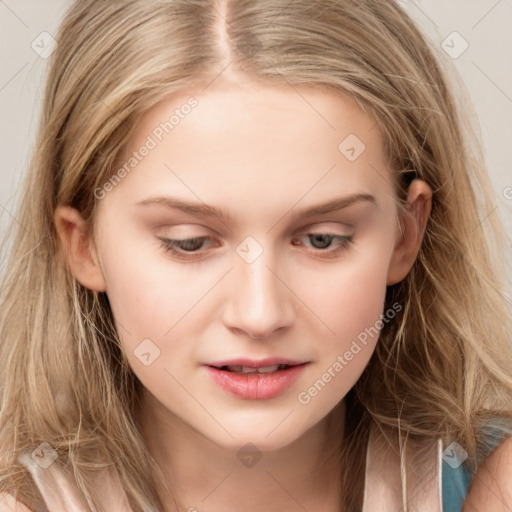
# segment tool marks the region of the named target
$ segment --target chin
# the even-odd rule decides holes
[[[223,448],[236,452],[248,450],[249,451],[253,450],[261,452],[269,452],[278,451],[284,449],[297,440],[299,436],[284,435],[272,437],[273,436],[266,437],[260,433],[255,432],[254,435],[247,434],[247,431],[244,435],[236,436],[232,439],[221,444]]]
[[[282,415],[277,419],[269,420],[265,420],[263,427],[252,422],[228,426],[226,422],[226,429],[230,432],[231,436],[222,431],[219,436],[212,436],[211,430],[207,437],[219,446],[227,450],[238,451],[246,449],[250,450],[252,445],[256,449],[262,452],[271,451],[276,451],[284,449],[293,443],[308,431],[308,425],[303,425],[303,428],[292,420],[294,413],[290,414],[288,418],[283,421],[288,413]]]

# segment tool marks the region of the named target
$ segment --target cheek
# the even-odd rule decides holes
[[[212,284],[199,280],[190,278],[190,272],[183,272],[180,267],[167,261],[164,251],[159,249],[158,244],[138,243],[134,237],[132,243],[119,243],[106,248],[106,255],[103,259],[107,277],[107,293],[120,335],[125,343],[134,346],[146,338],[153,339],[158,344],[173,327],[185,319],[190,309]]]
[[[339,266],[335,272],[331,271],[323,286],[316,286],[308,298],[312,305],[311,309],[317,312],[324,325],[316,333],[316,363],[311,377],[297,397],[300,404],[307,405],[314,401],[320,413],[327,414],[344,395],[355,385],[371,358],[379,337],[385,300],[387,267],[382,258],[361,258],[359,260]]]
[[[373,326],[379,319],[383,311],[386,289],[387,264],[385,253],[378,258],[361,254],[334,265],[324,274],[312,276],[310,280],[304,277],[301,292],[308,306],[322,322],[325,328],[325,341],[330,340],[329,344],[335,347],[341,348],[367,329]]]

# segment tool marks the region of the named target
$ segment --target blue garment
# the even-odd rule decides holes
[[[459,467],[454,468],[443,459],[442,466],[442,492],[443,512],[462,512],[462,506],[469,490],[472,478],[471,472],[462,463]],[[499,445],[504,436],[510,433],[510,427],[505,426],[503,430],[498,423],[492,426],[488,436],[493,450]]]
[[[472,477],[471,472],[462,465],[454,469],[443,459],[442,466],[442,490],[443,512],[462,512],[462,505],[468,492]]]

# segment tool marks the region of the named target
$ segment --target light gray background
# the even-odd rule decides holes
[[[491,215],[499,215],[505,223],[511,247],[512,231],[512,33],[512,0],[402,0],[401,3],[434,41],[441,54],[458,70],[468,90],[480,122],[488,169],[496,194],[496,211]],[[18,191],[29,159],[39,112],[46,61],[31,47],[45,38],[43,31],[54,35],[64,10],[70,5],[71,0],[0,0],[0,152],[1,156],[0,175],[0,230],[5,229],[6,223],[14,214]],[[469,46],[465,52],[453,59],[466,45],[465,40]],[[442,46],[449,50],[453,55],[448,57]]]

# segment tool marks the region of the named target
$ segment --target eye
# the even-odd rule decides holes
[[[185,239],[170,239],[162,237],[157,237],[162,243],[162,247],[167,251],[179,257],[183,257],[184,258],[198,256],[199,249],[203,248],[204,242],[210,239],[210,237],[197,237]]]
[[[307,239],[312,245],[312,251],[327,256],[335,256],[341,251],[347,249],[353,242],[353,237],[349,236],[326,233],[308,233],[301,236],[299,239]],[[212,238],[204,236],[184,239],[172,239],[161,237],[157,237],[162,243],[164,250],[171,253],[177,257],[184,259],[198,257],[204,252],[205,247],[205,242]],[[307,245],[303,243],[293,241],[292,245]],[[334,246],[332,242],[337,242]]]
[[[353,243],[353,236],[339,235],[327,233],[308,233],[300,237],[308,240],[311,244],[313,246],[314,252],[325,253],[330,256],[333,256],[346,249]],[[306,245],[301,242],[296,243],[294,241],[294,245]],[[336,245],[332,245],[334,241],[336,241]]]

